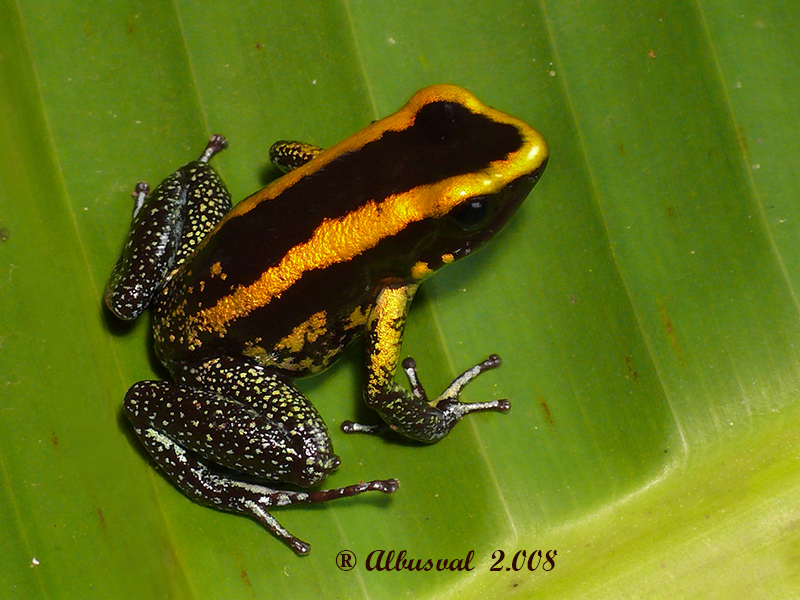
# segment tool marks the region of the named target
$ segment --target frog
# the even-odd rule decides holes
[[[185,164],[152,190],[143,182],[136,185],[131,231],[105,290],[105,303],[115,316],[129,322],[151,307],[154,351],[172,379],[138,381],[125,394],[123,409],[135,433],[159,469],[182,492],[197,503],[252,518],[300,555],[308,554],[311,546],[285,529],[270,512],[276,508],[354,496],[367,492],[395,493],[400,483],[395,479],[374,480],[327,490],[314,489],[342,464],[320,412],[293,382],[328,369],[355,338],[364,338],[366,373],[363,394],[366,404],[380,416],[380,425],[342,421],[342,432],[397,436],[425,446],[443,439],[467,414],[510,410],[508,399],[462,403],[459,393],[477,376],[501,364],[494,354],[458,376],[441,394],[431,400],[420,382],[413,357],[402,361],[409,388],[395,381],[408,310],[420,284],[439,269],[473,253],[498,232],[521,205],[543,173],[550,153],[543,136],[524,122],[488,106],[460,87],[442,84],[420,89],[400,110],[327,149],[303,142],[279,140],[269,150],[270,159],[284,174],[233,207],[229,191],[209,161],[228,146],[225,136],[213,135],[198,159]]]

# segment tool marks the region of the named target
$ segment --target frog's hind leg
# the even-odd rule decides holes
[[[145,182],[137,183],[131,227],[126,245],[113,270],[105,292],[105,300],[108,307],[117,317],[128,321],[137,318],[150,304],[167,279],[170,272],[184,261],[205,236],[231,208],[230,196],[224,184],[209,164],[212,157],[227,147],[227,140],[222,135],[213,135],[199,158],[183,166],[161,182],[152,192]]]
[[[308,492],[280,490],[237,479],[221,469],[215,469],[156,429],[149,427],[144,430],[135,428],[137,434],[158,465],[180,490],[195,502],[221,510],[250,516],[301,556],[310,552],[310,545],[290,533],[270,514],[269,508],[301,503],[313,503],[357,495],[367,491],[379,491],[390,494],[398,488],[396,480],[366,482],[335,489]]]
[[[367,491],[394,492],[398,485],[396,480],[379,480],[323,491],[287,491],[252,482],[253,478],[292,483],[301,486],[316,484],[339,465],[339,459],[333,452],[324,423],[312,405],[292,386],[260,368],[225,359],[212,361],[200,369],[186,370],[179,384],[157,381],[143,381],[132,386],[125,398],[125,410],[139,438],[164,472],[186,495],[201,504],[251,517],[300,554],[308,553],[309,545],[290,534],[268,512],[270,508],[300,503],[313,503],[357,495]]]

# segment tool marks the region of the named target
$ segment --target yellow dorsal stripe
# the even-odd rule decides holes
[[[340,218],[324,220],[316,229],[308,241],[293,247],[277,265],[267,270],[253,283],[247,286],[239,286],[230,294],[219,299],[215,305],[199,312],[190,319],[192,329],[223,334],[228,323],[266,305],[287,290],[301,278],[305,272],[348,261],[377,245],[381,240],[397,234],[411,223],[430,217],[437,217],[445,214],[466,198],[496,192],[509,181],[531,171],[531,147],[526,143],[520,150],[480,173],[469,173],[453,177],[431,185],[422,186],[388,197],[379,203],[372,200],[357,210]]]
[[[239,286],[230,294],[220,299],[215,306],[203,310],[191,319],[193,325],[202,330],[212,330],[223,333],[227,324],[233,320],[247,315],[254,310],[267,304],[287,290],[302,277],[304,273],[313,269],[321,269],[340,262],[345,262],[373,247],[382,239],[400,232],[410,221],[417,220],[409,214],[407,202],[402,201],[402,196],[413,194],[414,190],[390,198],[379,205],[374,201],[370,201],[359,209],[341,218],[326,220],[316,229],[309,240],[292,248],[277,265],[267,270],[253,283],[247,286]]]
[[[442,216],[466,199],[480,195],[494,193],[515,179],[531,173],[542,164],[547,155],[547,145],[541,135],[523,122],[483,105],[467,91],[452,86],[443,85],[427,88],[417,93],[403,109],[345,140],[236,206],[215,228],[224,227],[226,222],[242,216],[259,203],[275,197],[298,180],[323,167],[332,160],[346,152],[356,151],[388,130],[402,130],[409,126],[421,105],[434,100],[454,101],[496,122],[513,125],[519,132],[523,142],[519,150],[476,173],[466,173],[385,198],[373,199],[348,215],[323,221],[307,241],[292,248],[276,266],[268,269],[253,284],[237,287],[228,295],[219,299],[215,305],[202,310],[190,318],[191,337],[202,331],[214,331],[221,336],[225,334],[227,324],[268,304],[291,287],[308,271],[348,261],[377,245],[381,240],[397,234],[411,223],[427,218]],[[213,238],[213,232],[204,242]]]

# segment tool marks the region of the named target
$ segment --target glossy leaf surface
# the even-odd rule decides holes
[[[796,437],[800,391],[800,201],[800,78],[798,74],[800,10],[791,2],[720,1],[474,2],[182,2],[52,3],[0,3],[0,304],[0,586],[12,597],[224,598],[325,597],[334,589],[342,597],[731,597],[744,589],[770,597],[798,596],[800,476]],[[336,486],[379,477],[399,477],[402,487],[393,497],[363,497],[323,506],[275,512],[285,526],[314,546],[302,560],[248,520],[192,505],[152,468],[120,412],[125,389],[139,379],[165,377],[148,348],[148,318],[125,327],[102,309],[102,289],[127,233],[133,185],[142,178],[153,184],[198,153],[209,133],[224,132],[232,146],[214,161],[238,200],[278,175],[267,164],[268,147],[282,137],[328,146],[394,110],[425,84],[461,84],[485,102],[528,121],[545,135],[553,154],[546,174],[520,213],[486,250],[445,270],[425,284],[412,312],[403,353],[415,356],[428,391],[437,393],[460,371],[496,351],[505,364],[470,385],[463,399],[511,398],[512,412],[472,416],[441,443],[425,448],[338,433],[341,420],[370,417],[359,401],[361,373],[357,348],[328,373],[300,383],[327,419],[344,465],[326,484]],[[404,551],[415,559],[461,558],[474,551],[472,572],[368,572],[366,554],[377,549]],[[529,571],[515,553],[556,549],[555,569]],[[344,548],[356,553],[360,564],[348,573],[336,568],[336,554]],[[500,571],[491,571],[498,548],[506,553]]]

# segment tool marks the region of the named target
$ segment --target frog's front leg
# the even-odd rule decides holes
[[[511,407],[507,399],[475,403],[463,403],[458,400],[459,393],[469,382],[482,373],[500,365],[500,356],[494,355],[463,373],[453,381],[441,395],[430,402],[417,376],[415,360],[408,358],[402,363],[411,386],[411,393],[394,381],[394,374],[398,363],[407,312],[418,285],[386,287],[380,292],[367,323],[367,350],[368,376],[364,394],[367,404],[378,413],[390,429],[410,439],[426,443],[433,443],[444,437],[462,417],[472,412],[491,411],[507,411]],[[374,433],[380,430],[381,426],[363,425],[347,421],[342,424],[342,430],[348,433],[360,432]]]
[[[335,489],[309,492],[281,490],[237,478],[234,471],[256,478],[306,487],[318,483],[339,466],[325,425],[317,411],[295,387],[259,366],[232,359],[214,359],[192,368],[176,369],[176,383],[144,380],[131,387],[125,397],[125,409],[137,435],[166,475],[189,497],[201,504],[251,517],[300,554],[308,553],[310,546],[289,533],[268,512],[269,508],[299,503],[316,503],[360,494],[367,491],[395,492],[397,480],[378,480]]]
[[[270,159],[276,167],[284,173],[287,173],[305,164],[314,158],[323,151],[323,148],[310,144],[304,142],[279,140],[271,146],[269,153]]]

